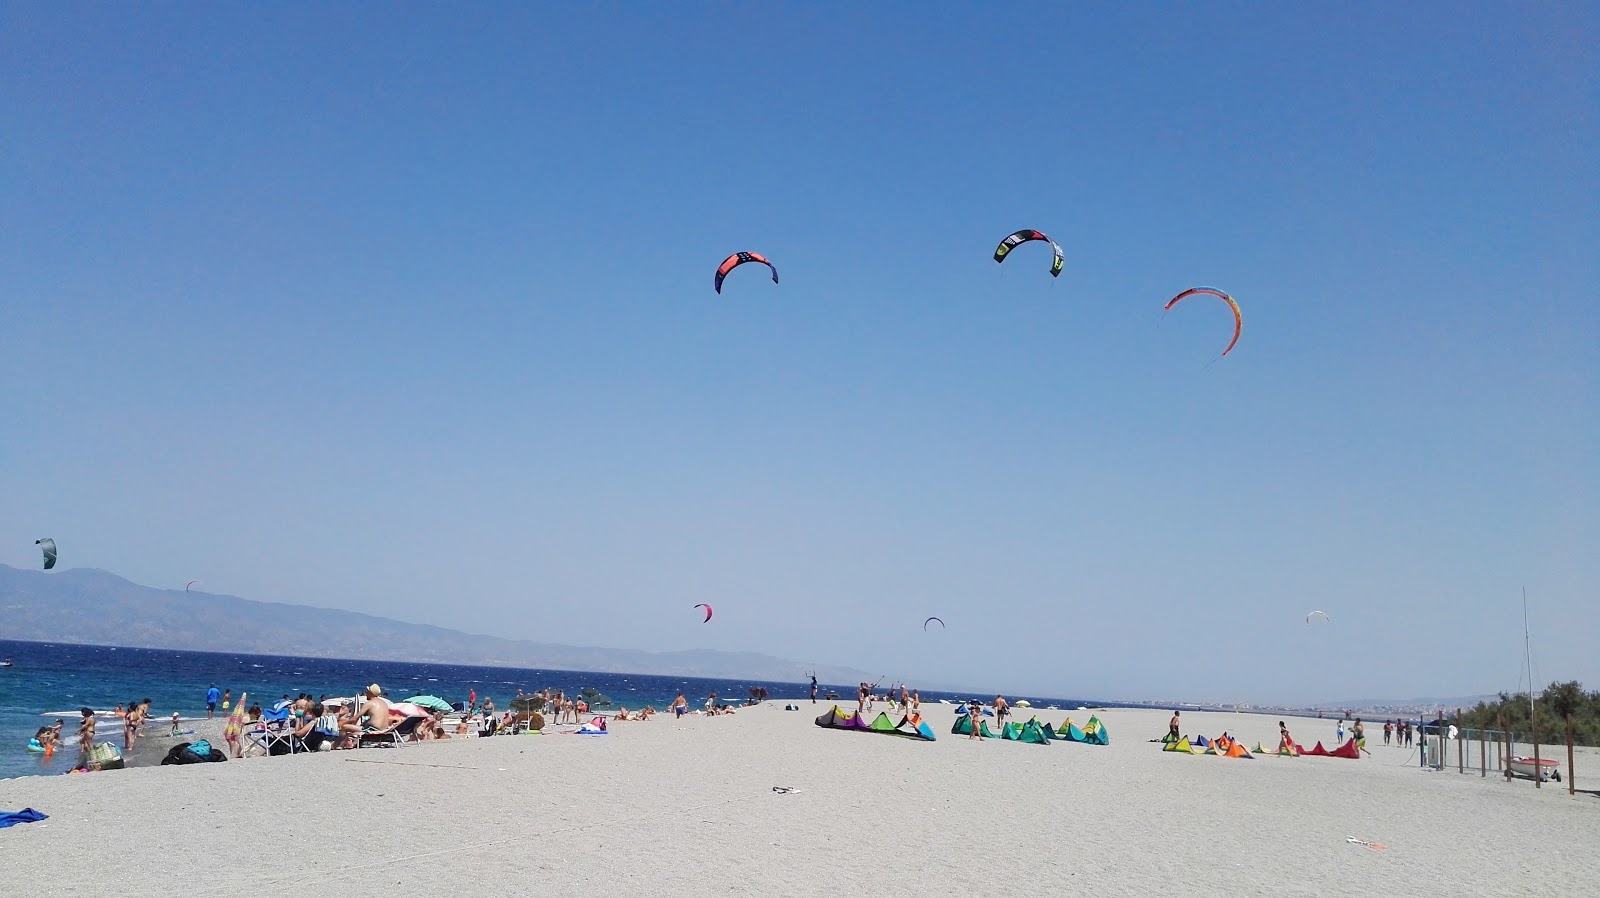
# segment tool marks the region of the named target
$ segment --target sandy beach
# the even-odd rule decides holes
[[[0,782],[0,809],[37,808],[50,819],[0,831],[8,884],[24,895],[238,895],[266,890],[379,896],[412,890],[514,895],[599,889],[610,895],[1050,894],[1153,895],[1184,889],[1243,895],[1312,895],[1422,888],[1479,896],[1600,894],[1600,796],[1555,785],[1417,769],[1414,752],[1381,746],[1381,722],[1370,759],[1233,759],[1165,753],[1147,740],[1166,731],[1167,711],[1099,711],[1112,737],[1110,746],[973,741],[950,735],[953,707],[924,708],[938,742],[817,728],[812,720],[828,703],[787,713],[778,699],[727,717],[614,723],[600,738],[554,733],[69,776],[22,778]],[[1251,745],[1276,743],[1276,718],[1261,715],[1186,712],[1187,734],[1230,732]],[[1332,721],[1290,720],[1299,742],[1313,742]],[[1579,786],[1600,773],[1600,752],[1579,757]],[[1052,723],[1089,717],[1082,711],[1039,713]],[[1350,843],[1348,837],[1384,844],[1387,851]]]

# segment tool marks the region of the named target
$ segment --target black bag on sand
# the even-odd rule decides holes
[[[172,747],[160,763],[162,766],[169,765],[181,765],[223,761],[227,761],[227,755],[219,750],[212,747],[205,755],[197,752],[191,747],[191,743],[182,743]]]

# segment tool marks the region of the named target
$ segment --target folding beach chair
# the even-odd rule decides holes
[[[357,747],[362,748],[380,745],[399,746],[408,741],[414,741],[417,728],[429,718],[421,714],[409,717],[385,730],[361,733]]]

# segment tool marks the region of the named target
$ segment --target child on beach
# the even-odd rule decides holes
[[[171,722],[170,736],[175,737],[181,735],[180,724],[180,713],[175,711],[172,715]]]

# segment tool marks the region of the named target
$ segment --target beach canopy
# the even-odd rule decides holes
[[[966,716],[959,716],[952,728],[951,733],[955,735],[970,735],[972,731],[971,717]],[[978,724],[980,738],[996,738],[995,734],[987,727],[987,722],[980,719]]]
[[[1021,726],[1017,740],[1029,744],[1049,744],[1050,739],[1037,719],[1032,719],[1025,724]]]
[[[430,695],[419,695],[406,700],[406,702],[435,711],[448,712],[454,710],[450,703],[436,696]]]
[[[1096,716],[1092,716],[1082,731],[1083,738],[1079,740],[1088,744],[1109,745],[1109,735],[1103,723]]]
[[[1350,738],[1339,748],[1326,753],[1330,757],[1334,757],[1348,759],[1360,759],[1360,754],[1359,749],[1354,738]]]
[[[896,729],[901,735],[928,741],[936,741],[936,736],[928,725],[921,720],[920,716],[914,717],[907,716],[902,718]]]
[[[836,705],[827,712],[817,717],[815,721],[817,726],[826,728],[849,729],[867,729],[868,725],[860,718],[859,714],[854,713],[847,715]]]

